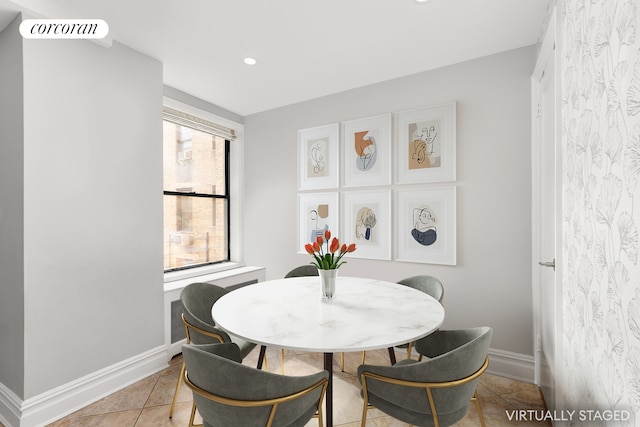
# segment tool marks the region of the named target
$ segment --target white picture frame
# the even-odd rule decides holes
[[[312,190],[337,188],[339,184],[339,123],[326,125],[312,128],[304,129],[298,131],[298,186],[299,190]]]
[[[402,184],[409,183],[419,183],[448,182],[456,180],[456,102],[450,102],[445,104],[409,111],[397,113],[397,160],[397,182]]]
[[[377,191],[352,191],[342,193],[342,200],[341,204],[342,210],[340,239],[345,243],[355,243],[357,247],[356,252],[350,253],[349,257],[383,260],[391,260],[392,252],[391,231],[392,227],[391,190],[379,190]]]
[[[299,208],[298,219],[298,253],[306,253],[304,248],[305,244],[314,242],[317,235],[323,235],[325,230],[330,230],[333,236],[337,235],[339,228],[339,198],[337,192],[319,192],[315,193],[306,193],[298,195],[298,204]]]
[[[396,201],[396,215],[397,261],[450,265],[456,265],[456,188],[454,184],[448,186],[429,188],[405,190],[397,190]]]
[[[392,158],[392,114],[386,114],[377,116],[342,122],[342,134],[343,142],[342,146],[343,178],[343,183],[345,187],[390,185],[392,180],[391,172]]]

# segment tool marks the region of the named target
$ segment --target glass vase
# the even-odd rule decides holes
[[[332,269],[328,270],[322,269],[318,269],[318,271],[321,283],[321,297],[322,301],[329,301],[333,299],[335,292],[335,285],[338,272],[338,269]]]

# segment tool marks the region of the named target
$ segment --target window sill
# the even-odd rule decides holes
[[[233,281],[233,277],[244,275],[249,273],[262,275],[261,280],[264,280],[264,267],[251,267],[232,262],[228,262],[205,267],[167,273],[164,276],[164,291],[169,292],[180,290],[191,283],[198,282],[221,282],[222,287],[224,282]]]

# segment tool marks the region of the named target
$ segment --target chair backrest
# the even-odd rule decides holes
[[[421,352],[427,348],[430,350],[424,354],[432,358],[421,361],[391,366],[379,366],[363,365],[358,370],[358,375],[370,397],[370,403],[392,416],[406,422],[418,425],[436,425],[433,410],[438,413],[439,425],[444,426],[453,424],[464,417],[475,391],[480,374],[486,369],[487,355],[493,330],[487,326],[461,330],[440,330],[416,342],[416,349]],[[364,373],[369,373],[383,377],[405,382],[403,385],[393,384],[369,377]],[[429,393],[433,396],[430,403]],[[469,381],[460,381],[468,377]]]
[[[262,427],[269,426],[304,426],[317,412],[321,413],[321,407],[328,381],[328,371],[322,371],[311,375],[294,377],[266,372],[241,364],[240,350],[233,342],[222,344],[196,345],[185,344],[182,349],[186,368],[184,376],[185,382],[192,388],[198,409],[206,425],[222,426]]]
[[[215,324],[211,316],[211,310],[214,303],[221,297],[230,291],[214,284],[204,283],[193,283],[188,285],[181,291],[180,298],[184,320],[190,325],[202,330],[213,334],[220,335],[225,342],[231,341],[230,337],[224,332],[215,327]],[[219,342],[219,340],[199,333],[192,327],[188,331],[189,342],[196,344],[207,344]]]
[[[318,276],[319,274],[317,269],[318,268],[310,264],[308,265],[304,265],[296,267],[285,275],[285,278],[297,277],[312,276]]]
[[[431,296],[441,303],[444,295],[444,287],[440,280],[432,276],[426,275],[420,275],[407,278],[399,281],[398,284],[406,285],[419,290]]]

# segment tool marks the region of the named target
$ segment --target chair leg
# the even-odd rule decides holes
[[[365,401],[363,405],[363,410],[361,422],[361,427],[365,427],[366,425],[367,412],[370,405],[369,406],[367,401]]]
[[[281,367],[282,375],[285,375],[285,359],[284,348],[282,348],[281,351]]]
[[[319,427],[324,427],[324,423],[322,414],[322,410],[320,409],[319,409],[314,416],[315,417],[319,420],[318,421]]]
[[[181,367],[180,374],[181,375],[179,375],[171,405],[169,414],[169,418],[172,418],[173,413],[177,398],[178,393],[181,385],[182,378],[184,374],[185,368],[185,364],[183,360]]]
[[[476,390],[472,399],[473,400],[477,410],[480,421],[482,427],[486,427],[485,422],[482,411],[478,396],[477,395],[477,390]]]
[[[413,342],[409,342],[407,346],[407,359],[411,359],[412,348],[413,346]]]
[[[341,367],[341,371],[344,372],[345,361],[344,352],[342,352],[340,357],[341,357],[340,361]]]
[[[363,351],[362,354],[361,364],[364,364],[365,363],[366,355],[366,351]]]
[[[198,427],[194,424],[196,408],[196,403],[194,399],[192,406],[192,408],[189,423],[189,427]]]

